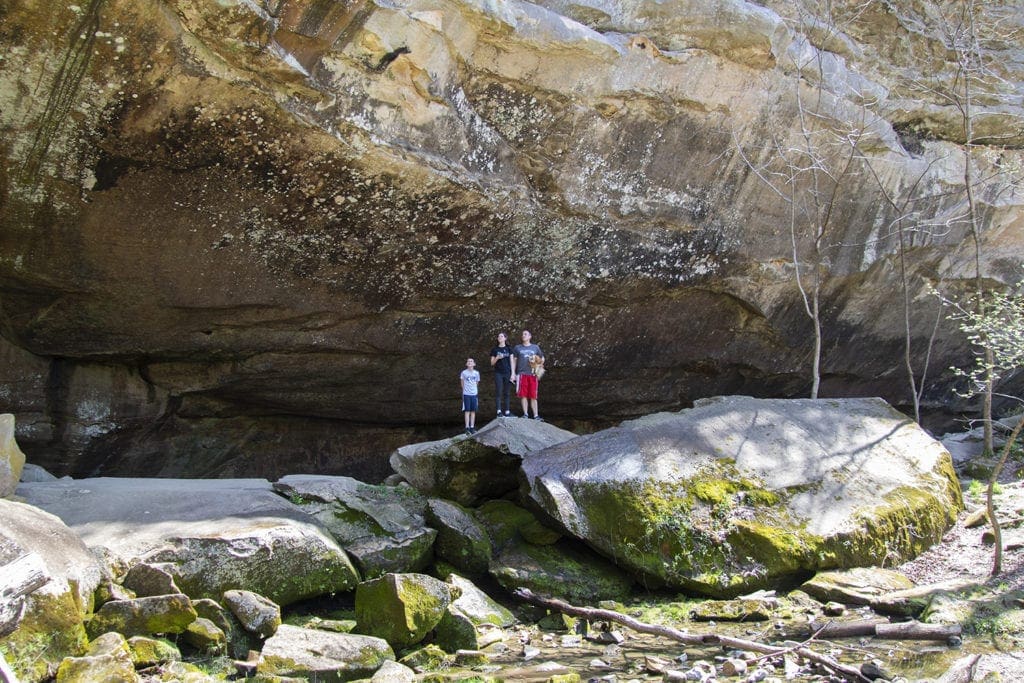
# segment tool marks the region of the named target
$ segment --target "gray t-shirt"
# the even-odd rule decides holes
[[[462,381],[463,391],[463,395],[470,396],[474,396],[478,395],[478,384],[480,380],[480,373],[476,370],[470,370],[467,368],[460,373],[460,378]]]
[[[530,363],[531,358],[536,355],[543,358],[544,354],[538,345],[534,344],[524,345],[520,344],[513,347],[513,353],[516,359],[516,368],[515,370],[517,374],[534,375],[533,369]]]

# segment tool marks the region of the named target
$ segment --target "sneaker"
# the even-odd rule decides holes
[[[529,418],[529,416],[528,414],[524,414],[519,417],[523,418]]]
[[[468,428],[465,428],[464,432],[466,435],[470,435],[473,433],[472,429],[467,427]]]
[[[471,434],[475,434],[477,431],[478,430],[474,427],[470,427],[469,430],[469,431]]]
[[[543,422],[543,419],[538,415],[537,415],[533,417],[534,420]]]
[[[507,410],[503,413],[505,417],[509,417],[511,415],[510,411]]]

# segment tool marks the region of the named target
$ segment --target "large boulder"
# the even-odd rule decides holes
[[[648,582],[715,596],[730,596],[804,576],[819,569],[873,565],[885,558],[911,558],[940,539],[962,507],[962,497],[947,450],[912,422],[879,399],[817,400],[758,400],[743,396],[708,400],[689,410],[652,415],[548,449],[523,462],[528,497],[565,529]]]
[[[424,519],[426,499],[413,488],[371,485],[352,478],[309,475],[287,475],[274,484],[274,488],[302,507],[303,511],[313,516],[325,527],[352,558],[364,579],[375,578],[387,573],[420,571],[426,569],[433,559],[433,545],[437,531],[426,526]]]
[[[437,557],[462,571],[472,575],[486,574],[492,555],[492,546],[485,527],[474,517],[470,511],[456,503],[439,499],[431,499],[428,503],[426,515],[428,521],[437,531],[435,550]]]
[[[340,633],[282,625],[273,636],[267,640],[261,651],[257,667],[258,673],[273,680],[277,677],[306,679],[327,682],[341,682],[369,678],[387,661],[393,661],[395,657],[392,648],[382,639],[369,636]]]
[[[321,525],[295,505],[275,493],[268,481],[256,479],[237,480],[95,479],[22,484],[17,492],[30,502],[60,517],[91,547],[106,548],[113,559],[128,562],[137,559],[161,566],[173,576],[176,585],[191,598],[220,599],[225,590],[244,588],[265,596],[280,605],[354,588],[359,578],[347,555]]]
[[[12,496],[20,479],[25,462],[25,457],[19,447],[15,438],[15,416],[9,413],[0,415],[0,498]]]
[[[440,622],[452,600],[452,594],[450,585],[430,576],[419,574],[388,574],[382,577],[361,583],[356,589],[355,608],[359,632],[383,638],[395,648],[404,648],[419,642]]]
[[[489,423],[473,435],[460,435],[449,439],[403,446],[391,455],[390,462],[393,469],[417,489],[426,494],[455,501],[463,505],[472,506],[488,499],[499,498],[515,490],[518,485],[518,468],[524,457],[528,454],[571,439],[577,435],[547,423],[519,418],[499,418]]]
[[[0,594],[0,650],[22,681],[40,681],[66,657],[81,655],[86,649],[86,634],[82,619],[93,609],[93,593],[104,577],[104,569],[78,536],[57,517],[32,506],[7,500],[0,500]],[[8,597],[9,582],[26,575],[39,576],[42,584],[23,597]]]
[[[102,605],[91,618],[87,625],[87,633],[94,638],[105,633],[112,631],[128,636],[182,633],[198,617],[187,595],[181,594],[169,594],[125,600],[112,600]]]

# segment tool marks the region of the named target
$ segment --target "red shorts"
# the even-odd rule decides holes
[[[518,378],[517,396],[521,398],[533,399],[537,399],[538,395],[538,381],[536,376],[521,374]]]

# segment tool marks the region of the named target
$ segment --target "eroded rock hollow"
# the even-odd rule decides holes
[[[77,4],[14,0],[0,9],[0,203],[0,410],[18,415],[19,441],[30,458],[57,473],[273,477],[300,470],[380,477],[393,448],[459,423],[457,374],[469,354],[483,360],[497,331],[530,328],[549,359],[541,412],[564,423],[618,420],[717,394],[804,395],[808,386],[813,332],[795,279],[794,255],[805,287],[821,274],[824,395],[879,395],[899,405],[910,401],[903,358],[903,271],[915,363],[923,361],[937,314],[928,286],[955,287],[975,275],[975,246],[965,212],[963,118],[946,90],[958,70],[946,14],[923,3],[836,3],[831,17],[798,12],[793,3],[693,0],[647,1],[317,0],[90,0]],[[976,86],[970,144],[978,179],[982,271],[993,286],[1021,280],[1024,226],[1015,176],[1021,165],[1022,46],[1018,31],[983,45],[1000,87]],[[952,378],[942,372],[968,352],[951,323],[941,323],[933,349],[925,403],[949,406]],[[820,241],[793,219],[795,206],[826,217]],[[1007,2],[1000,27],[1021,22]],[[810,138],[814,155],[787,156]],[[805,174],[811,156],[822,174]]]

